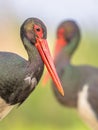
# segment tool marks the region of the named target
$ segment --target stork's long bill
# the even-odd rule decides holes
[[[39,39],[38,37],[36,44],[35,44],[42,58],[42,59],[44,62],[47,68],[47,69],[49,72],[52,78],[55,83],[58,90],[61,94],[62,95],[64,96],[64,91],[61,84],[58,76],[54,65],[53,60],[51,56],[47,42],[47,40],[43,39]]]
[[[54,61],[55,59],[58,55],[60,51],[64,48],[65,45],[67,45],[67,41],[62,37],[62,34],[61,37],[59,33],[59,39],[58,37],[55,43],[54,56]],[[49,73],[46,72],[42,82],[43,85],[45,86],[48,81],[50,77]]]

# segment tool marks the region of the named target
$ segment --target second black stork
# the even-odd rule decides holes
[[[75,21],[69,20],[63,22],[58,26],[57,31],[56,43],[54,53],[54,60],[57,71],[58,74],[61,80],[65,95],[63,97],[59,94],[55,88],[54,89],[55,84],[53,82],[52,85],[53,91],[57,100],[63,105],[67,107],[74,108],[76,108],[81,116],[89,125],[93,130],[98,130],[98,68],[90,66],[84,65],[77,66],[72,64],[71,63],[71,58],[74,52],[78,46],[80,39],[80,30],[78,26]],[[45,83],[48,78],[45,78],[44,80],[44,84]]]

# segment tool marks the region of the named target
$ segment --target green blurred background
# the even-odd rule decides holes
[[[70,19],[74,19],[79,24],[81,31],[81,40],[80,44],[78,48],[74,54],[72,59],[72,63],[77,65],[82,64],[89,64],[98,67],[98,62],[97,58],[98,54],[98,17],[97,19],[98,13],[98,4],[97,0],[86,0],[88,1],[82,0],[75,0],[71,1],[63,0],[54,1],[50,0],[46,2],[45,0],[36,1],[32,0],[11,0],[7,1],[3,0],[0,0],[0,51],[9,51],[17,53],[27,59],[27,55],[21,43],[19,32],[20,27],[22,23],[26,18],[31,17],[38,17],[42,19],[45,23],[47,25],[48,31],[48,40],[51,51],[52,53],[55,39],[55,33],[57,25],[63,20]],[[55,98],[51,90],[51,86],[50,81],[44,88],[42,85],[42,78],[39,84],[36,89],[23,104],[19,107],[16,106],[7,117],[0,122],[0,130],[89,130],[89,129],[86,125],[81,119],[75,109],[72,109],[66,108],[60,105]]]

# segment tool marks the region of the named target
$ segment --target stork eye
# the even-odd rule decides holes
[[[40,32],[40,28],[36,28],[36,31],[39,32]]]
[[[43,36],[43,30],[41,26],[40,28],[40,26],[35,24],[34,26],[34,30],[37,37],[42,38]]]
[[[41,27],[37,26],[39,25],[34,25],[34,29],[36,32],[40,32],[41,31]]]

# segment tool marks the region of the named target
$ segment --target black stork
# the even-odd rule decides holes
[[[22,104],[29,95],[35,88],[39,81],[42,75],[44,67],[44,62],[48,70],[56,85],[59,92],[63,95],[64,95],[63,89],[62,87],[59,79],[54,66],[53,61],[51,57],[47,42],[46,37],[47,39],[47,31],[45,26],[43,22],[40,20],[36,18],[28,18],[22,25],[20,31],[20,35],[24,46],[27,52],[28,56],[28,61],[18,55],[14,53],[6,52],[0,52],[0,119],[4,118],[13,107],[16,104]]]
[[[54,60],[57,72],[60,78],[62,85],[64,89],[64,93],[65,93],[64,97],[61,96],[54,87],[52,87],[56,98],[61,104],[67,107],[74,108],[76,108],[83,119],[93,130],[98,130],[98,68],[93,67],[91,66],[83,65],[77,66],[72,64],[71,62],[71,58],[74,52],[78,46],[80,39],[81,33],[80,35],[80,30],[76,22],[71,20],[68,20],[63,22],[58,26],[57,30],[56,41],[54,53]],[[49,77],[46,73],[43,82],[45,84]],[[52,86],[56,86],[55,85],[52,81]]]

